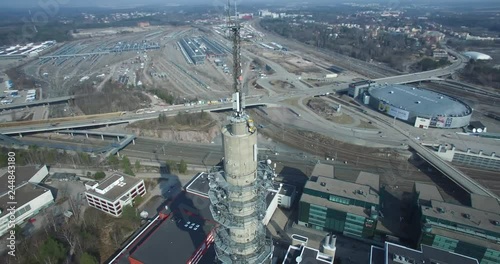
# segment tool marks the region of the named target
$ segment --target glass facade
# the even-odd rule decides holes
[[[344,234],[345,234],[358,237],[362,237],[364,226],[365,221],[365,217],[355,215],[348,213],[347,214],[345,223]]]
[[[379,206],[378,204],[375,204],[364,201],[353,199],[348,198],[337,195],[326,193],[316,190],[305,188],[303,192],[303,193],[311,195],[316,197],[320,197],[336,203],[347,205],[350,205],[364,208],[369,209],[373,206],[378,210]]]
[[[500,251],[469,243],[443,236],[432,234],[432,230],[431,232],[423,232],[421,238],[420,243],[456,253],[478,259],[480,264],[496,264],[500,263]],[[470,226],[460,225],[452,222],[437,218],[423,216],[423,221],[429,224],[453,231],[458,232],[482,239],[487,239],[493,243],[500,241],[500,234],[471,227]]]
[[[346,235],[357,237],[373,237],[377,222],[375,219],[371,219],[366,216],[358,215],[313,204],[310,204],[301,200],[299,203],[299,224],[306,225],[311,228],[324,231],[342,233]],[[326,193],[320,191],[304,188],[304,193],[325,199],[332,202],[344,205],[359,207],[369,209],[373,206],[378,210],[378,204],[373,204],[366,202]]]

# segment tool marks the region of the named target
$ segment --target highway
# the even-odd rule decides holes
[[[46,99],[38,100],[31,102],[20,103],[12,104],[0,105],[0,111],[2,110],[6,110],[20,108],[21,108],[44,105],[56,103],[66,102],[75,98],[75,96],[63,96],[65,97],[61,97]]]
[[[56,125],[45,124],[5,128],[0,130],[5,135],[18,135],[42,132],[47,132],[66,129],[87,128],[134,122],[140,120],[157,118],[161,112],[171,116],[181,112],[219,111],[232,108],[232,104],[216,104],[214,105],[170,106],[171,111],[164,112],[158,111],[143,114],[129,113],[123,116],[109,119],[86,120],[62,122]],[[443,161],[433,153],[413,140],[407,133],[394,126],[389,121],[383,121],[386,128],[391,130],[395,129],[408,138],[409,145],[423,158],[469,192],[498,198],[492,193],[449,164]],[[182,156],[189,162],[193,163],[197,160],[208,166],[219,160],[222,155],[220,147],[202,146],[205,150],[190,148],[189,153],[182,153],[187,152],[186,148],[173,146],[161,146],[161,153],[157,142],[153,142],[155,148],[154,159],[159,160],[168,157],[166,149],[175,151],[173,156]],[[424,72],[374,79],[378,84],[401,84],[429,80],[434,80],[453,73],[466,65],[467,59],[460,55],[455,53],[457,58],[452,64],[444,68]],[[248,98],[246,104],[247,106],[258,105],[277,105],[282,101],[291,97],[314,96],[345,89],[344,85],[336,84],[329,85],[319,88],[309,88],[304,86],[297,80],[299,90],[282,94],[270,94],[270,96],[257,98]],[[147,151],[152,147],[151,142],[141,140],[141,141],[122,150],[123,154],[142,158],[151,159],[151,153]],[[270,61],[266,61],[270,66],[275,68],[276,74],[271,78],[284,80],[289,79],[298,80],[298,77],[285,71],[279,66]],[[293,160],[299,163],[304,161],[294,153],[289,155],[280,155],[277,159]],[[40,100],[32,103],[42,104]],[[45,103],[51,103],[50,99]],[[69,97],[64,100],[73,99]]]
[[[70,129],[85,128],[126,123],[142,120],[157,118],[161,112],[157,112],[140,114],[130,113],[124,116],[110,119],[100,119],[62,122],[56,126],[48,124],[33,125],[5,128],[0,129],[0,133],[7,135],[55,131],[65,129]],[[432,79],[450,74],[464,67],[466,61],[461,57],[457,57],[456,61],[447,67],[439,69],[423,72],[377,79],[373,80],[379,83],[395,84],[408,83],[428,79]],[[257,98],[247,98],[246,106],[267,105],[275,105],[284,100],[291,97],[311,96],[324,94],[328,92],[333,92],[347,88],[340,84],[332,84],[318,88],[305,88],[289,93]],[[171,106],[172,111],[162,113],[170,115],[176,114],[181,111],[199,112],[204,111],[216,111],[230,109],[232,108],[232,103],[225,104],[203,105],[183,106],[185,105]],[[286,74],[278,70],[280,75],[285,74],[289,78],[293,78],[290,73]],[[273,89],[267,80],[263,85],[269,85],[268,89]],[[66,100],[75,98],[69,95]],[[42,104],[41,101],[32,103]],[[281,68],[274,65],[277,70]]]

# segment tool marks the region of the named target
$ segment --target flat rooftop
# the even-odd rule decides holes
[[[40,166],[16,166],[15,173],[14,172],[16,184],[16,186],[20,186],[22,183],[29,182],[29,180],[44,166],[38,165]],[[0,172],[1,176],[0,175],[0,180],[3,184],[0,184],[0,195],[2,195],[10,190],[8,187],[8,176],[10,175],[7,170],[7,168],[2,168]],[[17,199],[17,194],[16,197]]]
[[[356,180],[356,182],[357,184],[366,185],[373,189],[374,190],[378,193],[380,188],[380,178],[378,174],[369,173],[367,172],[361,171],[358,176]]]
[[[488,212],[477,209],[471,207],[452,204],[440,201],[432,200],[431,202],[431,206],[421,206],[423,216],[432,217],[475,228],[493,232],[500,236],[500,225],[494,223],[500,223],[500,215],[498,211],[494,212]]]
[[[281,189],[279,194],[281,195],[288,196],[292,196],[296,190],[295,186],[289,184],[281,183],[282,184]],[[275,190],[279,189],[280,185],[280,183],[274,183],[273,186]]]
[[[307,181],[304,189],[309,189],[344,197],[379,205],[379,200],[378,189],[376,190],[372,189],[370,186],[334,179],[326,177],[318,177],[317,181]],[[321,199],[328,201],[328,199],[322,198]]]
[[[334,178],[334,167],[333,165],[325,164],[316,164],[311,174],[311,177],[323,177]]]
[[[494,198],[489,196],[485,196],[477,194],[470,194],[471,198],[471,206],[474,208],[488,212],[495,212],[500,213],[500,205],[498,201]]]
[[[212,225],[207,225],[205,221],[199,218],[193,217],[186,221],[181,218],[176,220],[175,217],[170,217],[162,223],[144,240],[129,257],[146,264],[155,264],[160,262],[165,263],[186,263],[205,240],[208,234],[214,226]],[[213,247],[210,247],[214,255]]]
[[[449,96],[425,89],[402,85],[389,85],[387,86],[376,86],[369,90],[370,95],[395,107],[412,112],[417,116],[426,117],[430,117],[440,115],[448,117],[457,116],[465,116],[471,114],[471,108],[454,98]]]
[[[145,264],[157,264],[161,259],[161,263],[186,263],[201,246],[209,234],[216,225],[212,218],[208,207],[209,201],[205,198],[185,192],[181,192],[168,206],[172,212],[166,220],[151,228],[146,233],[140,240],[140,242],[131,250],[130,257]],[[215,258],[215,251],[211,245],[199,263],[212,263]],[[128,263],[123,261],[120,263]],[[208,205],[205,201],[208,201]]]
[[[201,172],[194,176],[192,180],[189,181],[186,185],[185,189],[189,192],[207,197],[208,197],[209,185],[208,174],[204,172]]]
[[[419,195],[418,199],[428,201],[434,200],[444,202],[444,200],[440,193],[438,189],[435,185],[416,182],[414,183],[415,191],[420,194]]]
[[[371,246],[370,259],[370,260],[369,264],[385,264],[385,252],[384,248],[377,247],[373,246]]]
[[[116,200],[125,194],[129,192],[130,189],[134,187],[138,184],[144,180],[124,174],[116,172],[115,171],[112,175],[107,177],[98,183],[97,187],[95,187],[95,190],[86,190],[87,193],[103,198],[110,201],[114,201]],[[114,184],[116,184],[109,190],[103,194],[97,192],[96,190],[104,190]],[[90,181],[87,185],[94,185],[96,184]],[[117,184],[115,183],[123,177],[123,180]]]
[[[8,203],[14,201],[18,204],[15,204],[17,210],[19,209],[34,199],[42,195],[46,192],[50,192],[50,190],[35,184],[25,182],[27,183],[22,184],[17,186],[19,187],[15,190],[15,200],[11,200],[7,193],[1,196],[0,197],[0,208],[2,209],[0,213],[1,218],[10,212],[6,209],[11,205]]]
[[[304,193],[303,193],[300,200],[307,203],[325,207],[331,209],[357,215],[364,216],[369,216],[369,215],[365,209],[365,208],[357,206],[351,205],[346,205],[335,202],[329,201],[328,199],[315,196]]]
[[[296,264],[300,263],[321,264],[333,264],[333,260],[331,256],[320,253],[318,250],[305,246],[295,246],[291,245],[288,249],[287,253],[283,262],[283,264]],[[299,263],[296,259],[300,257],[301,261]]]
[[[425,245],[422,246],[420,251],[408,248],[397,244],[386,242],[383,248],[372,247],[371,254],[371,264],[399,264],[403,263],[424,264],[431,263],[452,264],[456,263],[465,264],[478,264],[477,260],[472,258],[436,248]]]

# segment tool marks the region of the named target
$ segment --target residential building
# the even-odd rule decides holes
[[[132,205],[134,197],[146,195],[146,189],[144,184],[144,180],[127,175],[115,172],[110,176],[99,182],[89,182],[85,184],[86,190],[86,198],[89,206],[96,208],[113,216],[118,217],[122,214],[123,206]]]
[[[330,232],[337,232],[349,236],[357,238],[372,238],[375,234],[377,223],[380,200],[379,193],[379,176],[371,173],[361,172],[358,177],[355,183],[340,180],[330,177],[311,175],[311,179],[305,185],[304,190],[299,203],[299,211],[298,224],[315,229]],[[333,166],[327,165],[332,167],[328,172],[333,171]],[[324,168],[325,164],[318,164]]]
[[[421,245],[421,251],[412,249],[397,244],[386,242],[383,248],[373,246],[371,247],[370,260],[369,264],[381,264],[404,263],[425,264],[423,263],[436,264],[450,264],[454,263],[467,264],[478,264],[477,259],[440,249],[425,245]]]
[[[418,242],[418,245],[427,245],[477,259],[480,264],[492,264],[500,263],[500,206],[498,202],[495,198],[471,194],[471,206],[459,205],[445,202],[442,198],[437,189],[421,184],[420,190],[425,190],[426,194],[422,195],[423,191],[414,193],[418,197],[419,205],[419,214],[422,226]]]
[[[0,185],[0,236],[5,234],[16,225],[20,225],[34,216],[44,209],[51,205],[54,201],[54,196],[50,190],[39,185],[48,175],[48,170],[46,166],[36,166],[16,167],[15,174],[15,187],[11,191],[8,181],[11,174],[5,170],[0,179],[4,184]]]

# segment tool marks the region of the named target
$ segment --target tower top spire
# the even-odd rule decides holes
[[[241,54],[241,39],[240,32],[241,26],[239,22],[237,10],[235,0],[234,7],[234,19],[232,19],[231,12],[231,0],[228,0],[227,11],[227,26],[230,32],[230,36],[232,40],[233,44],[232,52],[233,64],[233,89],[235,93],[233,96],[234,105],[233,109],[238,117],[243,115],[245,105],[244,104],[244,95],[242,89],[243,75],[242,77]]]

